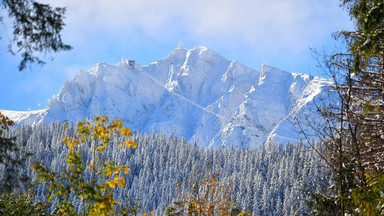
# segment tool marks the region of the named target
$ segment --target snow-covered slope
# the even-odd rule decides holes
[[[37,111],[33,114],[21,113],[13,113],[12,118],[19,122],[39,124],[43,122],[48,123],[54,120],[80,120],[99,115],[121,118],[131,128],[137,131],[174,133],[179,136],[183,136],[190,141],[196,141],[199,146],[242,146],[257,147],[263,142],[273,140],[285,142],[294,140],[299,136],[290,123],[291,118],[305,108],[320,93],[326,80],[304,74],[290,73],[266,65],[262,66],[260,72],[247,67],[235,61],[228,61],[216,53],[204,47],[197,47],[189,50],[179,47],[168,56],[163,59],[142,67],[136,63],[133,68],[132,62],[127,61],[114,65],[99,63],[88,72],[82,71],[78,72],[73,79],[65,82],[59,94],[51,99],[45,110]]]
[[[43,110],[25,111],[14,111],[4,110],[0,110],[1,113],[6,116],[17,124],[25,124],[30,125],[34,124],[36,120],[41,118],[46,113],[46,109],[41,109]]]

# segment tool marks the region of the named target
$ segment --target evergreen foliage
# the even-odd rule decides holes
[[[318,152],[331,170],[333,183],[315,195],[310,205],[313,209],[313,213],[319,215],[351,215],[356,214],[373,215],[382,214],[383,209],[380,191],[384,182],[382,177],[384,169],[384,103],[384,34],[384,1],[368,0],[344,0],[343,5],[349,11],[351,18],[356,24],[356,29],[352,31],[341,31],[335,34],[336,38],[344,40],[346,46],[344,51],[338,52],[331,55],[322,56],[324,60],[323,69],[333,80],[329,87],[332,93],[331,100],[318,107],[319,113],[325,123],[322,127],[317,128],[317,136],[324,146],[324,151]]]
[[[353,21],[355,21],[356,29],[352,31],[343,31],[340,33],[350,40],[349,48],[354,58],[354,72],[359,73],[363,67],[367,68],[366,62],[371,58],[383,57],[384,22],[384,3],[380,0],[343,0],[343,5],[348,11]]]
[[[4,132],[9,131],[9,127],[14,125],[14,122],[5,116],[0,113],[0,168],[6,171],[0,176],[0,193],[11,192],[17,188],[23,188],[26,184],[28,179],[27,176],[20,172],[19,167],[24,161],[28,155],[22,149],[22,145],[26,143],[17,143],[15,136],[4,136]]]
[[[227,182],[232,184],[229,190],[232,199],[236,201],[238,206],[241,211],[249,210],[256,214],[263,215],[291,215],[310,212],[305,202],[309,198],[305,192],[319,189],[320,177],[328,174],[323,163],[314,151],[302,144],[288,144],[284,146],[275,144],[263,145],[257,149],[230,148],[202,149],[172,135],[158,134],[146,135],[135,133],[131,138],[137,142],[137,149],[131,149],[114,147],[125,140],[119,136],[114,136],[110,139],[111,144],[105,150],[105,155],[117,162],[130,168],[129,173],[120,175],[126,180],[126,187],[113,188],[114,199],[122,204],[127,203],[126,209],[132,209],[129,203],[136,203],[140,208],[139,213],[152,211],[157,215],[162,215],[168,206],[177,200],[177,185],[194,178],[208,167],[210,173],[220,173],[220,182]],[[58,122],[54,122],[48,125],[43,124],[36,127],[22,126],[7,133],[7,136],[17,136],[18,141],[26,141],[25,151],[31,151],[35,160],[45,164],[46,168],[54,172],[60,172],[66,163],[68,150],[62,142],[62,137],[73,137],[76,128],[71,121],[66,128],[65,124]],[[50,193],[47,185],[39,184],[35,189],[37,200],[45,200],[45,196]],[[94,156],[89,147],[95,142],[91,141],[85,145],[80,145],[83,160],[88,161]],[[22,171],[26,173],[34,180],[38,177],[29,167],[35,163],[29,160],[24,165]],[[81,212],[84,208],[80,200],[71,195],[68,199],[74,204],[74,208]],[[59,200],[52,199],[50,212],[59,204]],[[188,190],[187,186],[182,184],[180,189],[184,191]],[[90,178],[90,173],[86,172],[85,178]]]
[[[63,21],[65,12],[65,8],[58,7],[54,8],[47,4],[39,3],[33,0],[2,0],[0,4],[3,9],[7,11],[8,16],[13,22],[13,37],[12,42],[16,45],[16,49],[10,44],[8,49],[12,54],[21,53],[22,59],[18,67],[20,70],[24,70],[28,64],[34,63],[45,64],[35,53],[41,53],[45,54],[48,52],[56,52],[70,50],[72,47],[63,43],[61,37],[61,32],[65,24]]]
[[[34,199],[34,194],[29,192],[25,193],[17,192],[19,193],[4,193],[0,195],[0,215],[7,216],[45,216],[50,215],[45,211],[48,207],[48,203],[44,202],[36,202]]]

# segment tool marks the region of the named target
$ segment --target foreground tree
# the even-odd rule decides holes
[[[28,64],[34,63],[41,64],[45,64],[45,62],[35,53],[44,54],[52,52],[66,51],[72,49],[72,47],[63,43],[61,36],[61,32],[65,24],[63,21],[65,12],[65,8],[59,7],[52,7],[47,4],[42,4],[32,0],[25,0],[21,1],[17,0],[2,0],[0,3],[3,9],[7,12],[8,16],[13,23],[13,38],[11,43],[8,48],[9,52],[14,55],[20,52],[22,59],[18,67],[19,70],[24,70]],[[0,21],[3,19],[0,16]]]
[[[225,184],[219,181],[219,174],[217,173],[213,174],[209,172],[198,174],[194,179],[188,180],[183,184],[177,184],[178,194],[178,199],[170,206],[165,210],[165,215],[169,216],[182,215],[206,215],[204,216],[223,215],[233,216],[240,215],[246,215],[246,213],[237,208],[235,202],[231,198],[230,191],[231,187],[229,184]]]
[[[106,149],[112,147],[110,142],[113,137],[118,134],[125,137],[131,136],[131,132],[129,128],[124,127],[121,120],[114,120],[110,122],[107,117],[96,117],[93,122],[85,121],[80,122],[77,126],[77,130],[73,137],[65,137],[61,140],[68,146],[67,162],[67,166],[62,168],[60,172],[53,172],[37,160],[31,167],[38,173],[37,182],[43,181],[43,184],[48,185],[49,193],[47,194],[48,202],[52,203],[53,199],[58,199],[59,204],[55,208],[60,214],[71,215],[108,215],[116,213],[116,206],[121,204],[114,199],[113,189],[117,187],[125,187],[125,179],[121,174],[127,174],[129,168],[124,165],[116,166],[114,161],[109,158],[106,154]],[[136,143],[130,140],[126,140],[118,145],[121,147],[136,148]],[[85,158],[82,154],[83,148],[90,148],[93,154],[93,158]],[[83,207],[82,212],[75,208],[73,200],[81,201]],[[86,172],[90,172],[91,178],[87,177]]]
[[[23,151],[21,146],[16,143],[16,137],[3,137],[5,131],[9,131],[9,127],[14,125],[14,122],[5,116],[0,113],[0,167],[2,171],[2,174],[0,178],[0,193],[8,193],[12,191],[17,188],[24,188],[27,182],[28,178],[23,174],[19,171],[19,167],[25,160],[28,155]]]
[[[357,22],[357,30],[350,32],[342,32],[343,36],[348,40],[353,61],[353,66],[352,68],[355,82],[352,91],[353,97],[356,107],[354,110],[354,123],[360,125],[358,133],[358,138],[363,144],[360,150],[361,154],[361,161],[364,172],[364,184],[352,190],[352,195],[354,207],[356,212],[366,215],[381,215],[384,211],[383,192],[384,178],[383,179],[384,171],[384,2],[377,0],[344,0],[343,4],[348,8],[352,18]]]
[[[328,164],[333,174],[333,183],[336,187],[331,186],[327,188],[314,199],[316,211],[319,215],[325,214],[332,208],[332,213],[336,215],[355,214],[374,215],[382,213],[384,207],[379,199],[381,188],[384,182],[382,177],[384,168],[384,64],[384,2],[375,0],[343,0],[343,6],[347,8],[353,20],[356,24],[356,31],[341,31],[335,35],[337,39],[343,40],[346,45],[346,51],[338,53],[325,57],[325,69],[333,79],[333,83],[329,87],[334,93],[328,106],[319,107],[319,112],[323,118],[326,126],[317,134],[324,146],[324,150],[321,154]]]
[[[359,186],[365,184],[364,176],[365,170],[363,166],[362,157],[360,149],[363,147],[363,143],[358,137],[358,132],[361,125],[355,124],[353,115],[354,105],[351,88],[353,83],[351,76],[351,62],[347,58],[348,54],[338,53],[333,55],[324,57],[323,70],[333,79],[326,88],[329,93],[326,97],[320,99],[316,105],[317,111],[315,115],[311,115],[306,119],[310,129],[315,133],[309,133],[303,130],[310,144],[327,164],[328,174],[321,185],[324,186],[312,194],[312,199],[308,204],[313,211],[312,213],[318,215],[343,215],[348,209],[352,209],[351,205],[350,190]],[[316,137],[316,139],[311,139],[311,137]]]
[[[34,193],[23,193],[19,192],[17,193],[5,193],[0,195],[0,214],[4,216],[15,216],[13,215],[22,216],[37,216],[50,215],[46,212],[47,206],[48,208],[48,203],[44,202],[36,202],[34,198]]]
[[[33,194],[29,192],[16,192],[16,190],[26,191],[30,179],[20,171],[20,167],[28,155],[24,153],[21,146],[16,143],[16,137],[4,137],[4,132],[9,131],[9,127],[14,125],[14,122],[0,113],[0,166],[2,171],[0,181],[0,215],[46,215],[45,211],[47,206],[44,202],[35,202]]]

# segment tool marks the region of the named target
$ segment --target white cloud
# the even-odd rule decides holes
[[[171,36],[185,34],[199,39],[229,41],[236,43],[249,43],[296,49],[308,48],[306,44],[312,38],[317,39],[329,35],[329,30],[345,24],[346,17],[338,6],[338,2],[333,0],[273,0],[269,1],[261,0],[196,0],[192,1],[172,0],[140,0],[135,1],[113,0],[64,0],[57,3],[68,7],[67,18],[67,27],[72,37],[88,42],[87,38],[106,34],[110,37],[121,37],[132,38],[132,35],[145,34],[154,38],[166,38]]]
[[[339,2],[334,0],[196,0],[80,0],[64,0],[53,2],[60,6],[67,6],[65,35],[66,42],[85,53],[111,53],[111,47],[117,47],[123,49],[136,44],[145,44],[149,41],[155,41],[161,44],[173,42],[176,46],[180,39],[187,43],[192,40],[194,45],[204,45],[216,50],[223,47],[237,53],[241,52],[261,58],[266,55],[286,59],[293,58],[297,56],[309,55],[308,48],[314,46],[321,46],[329,41],[331,33],[351,25],[345,11],[338,6]],[[52,1],[45,0],[52,5]]]

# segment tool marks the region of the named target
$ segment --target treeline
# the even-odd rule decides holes
[[[249,210],[255,214],[264,215],[290,215],[308,213],[310,209],[306,208],[307,191],[321,190],[320,179],[327,175],[322,161],[312,149],[301,143],[281,145],[274,144],[264,145],[257,149],[232,148],[202,149],[193,144],[188,143],[183,139],[177,138],[172,135],[158,134],[134,134],[132,138],[136,141],[138,145],[136,149],[125,149],[109,146],[106,150],[106,155],[118,163],[126,165],[130,170],[124,177],[126,181],[126,187],[114,189],[115,199],[122,203],[136,203],[141,212],[154,211],[155,215],[163,215],[167,207],[177,200],[178,195],[176,185],[195,178],[200,173],[208,172],[220,174],[220,182],[230,183],[230,191],[232,200],[241,210]],[[6,136],[16,136],[19,143],[26,143],[24,150],[33,154],[33,159],[44,163],[50,170],[59,172],[66,164],[67,149],[61,138],[74,135],[75,127],[72,123],[66,128],[64,123],[56,122],[49,125],[42,125],[35,127],[23,126],[9,132]],[[30,160],[26,160],[20,171],[27,174],[32,180],[36,180],[36,172],[29,167],[34,163]],[[47,185],[38,184],[35,190],[38,200],[44,200],[48,190]],[[91,158],[93,154],[91,150],[92,143],[82,146],[82,157]],[[112,142],[121,142],[123,138],[114,136]],[[82,209],[81,202],[73,201],[79,205],[75,208]]]

